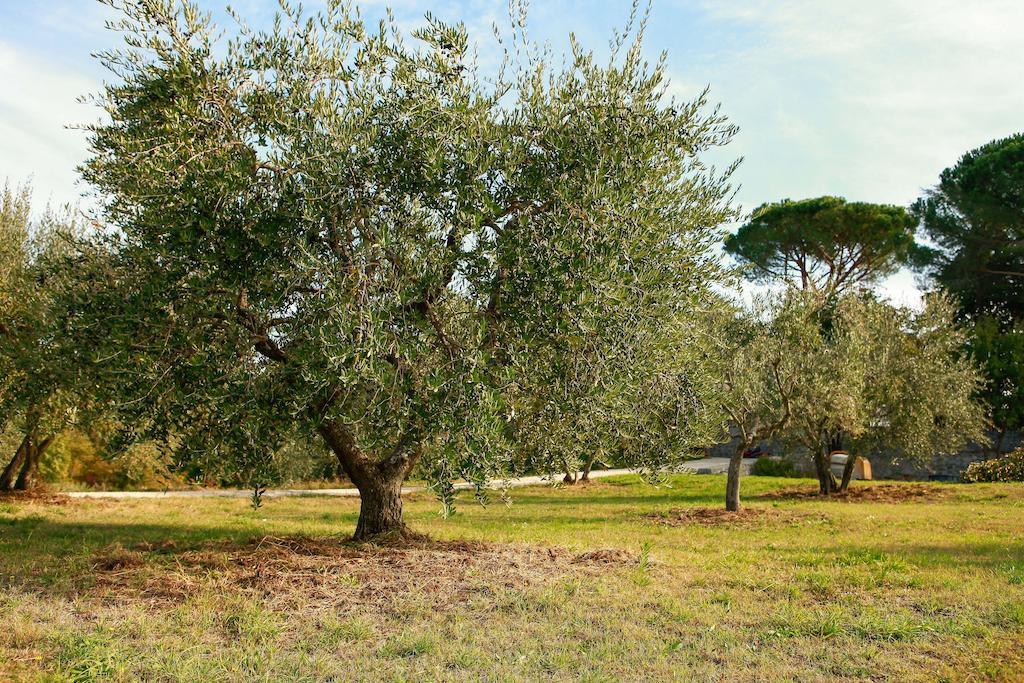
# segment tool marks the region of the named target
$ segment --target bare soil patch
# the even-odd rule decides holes
[[[618,489],[622,487],[617,484],[610,483],[602,479],[594,479],[590,480],[580,480],[570,485],[559,480],[554,485],[561,494],[577,493],[583,495],[590,495],[597,491]]]
[[[847,491],[833,494],[829,497],[821,496],[817,489],[801,488],[785,489],[756,496],[757,499],[770,500],[816,500],[825,501],[832,500],[840,502],[900,503],[925,499],[947,497],[951,492],[948,488],[922,483],[896,483],[892,484],[851,486]]]
[[[360,606],[387,610],[412,594],[430,601],[437,610],[456,609],[475,596],[491,595],[503,589],[523,590],[574,575],[599,574],[611,566],[637,566],[638,556],[622,549],[605,549],[576,553],[566,548],[462,541],[437,541],[421,538],[384,546],[353,543],[330,538],[276,537],[267,536],[240,543],[216,542],[177,552],[172,541],[137,545],[133,551],[114,546],[95,556],[95,591],[103,599],[175,603],[213,587],[233,592],[248,592],[287,609],[312,604],[322,607]]]
[[[48,490],[43,488],[24,491],[0,491],[0,502],[11,503],[29,503],[47,505],[66,505],[72,502],[72,498],[66,495]]]
[[[656,523],[674,527],[691,525],[712,526],[754,527],[769,523],[797,523],[813,518],[821,520],[822,516],[803,511],[781,510],[770,507],[751,507],[747,506],[736,512],[730,512],[721,507],[710,508],[706,507],[676,508],[663,512],[654,513],[644,516]]]

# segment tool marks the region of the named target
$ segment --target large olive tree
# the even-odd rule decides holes
[[[713,227],[729,216],[727,176],[707,169],[702,152],[727,142],[734,130],[715,113],[704,113],[704,99],[684,104],[666,99],[663,63],[644,62],[639,42],[616,44],[606,64],[575,44],[562,68],[552,68],[535,48],[516,50],[493,79],[480,74],[465,29],[429,18],[408,40],[389,24],[367,28],[343,1],[330,0],[323,11],[307,16],[288,4],[269,31],[239,27],[226,42],[196,5],[172,0],[114,1],[128,46],[102,56],[114,76],[100,98],[109,120],[90,128],[91,157],[82,170],[100,198],[116,261],[95,271],[93,290],[80,302],[77,337],[111,377],[132,426],[172,436],[180,449],[208,458],[259,457],[296,426],[322,437],[362,495],[356,538],[404,532],[400,487],[418,461],[443,484],[460,475],[482,484],[515,463],[522,405],[543,405],[551,397],[534,360],[553,368],[579,345],[608,339],[606,321],[623,320],[651,339],[672,334],[706,295],[715,270],[706,257]],[[627,355],[615,360],[616,374],[629,379],[648,360]],[[645,424],[644,406],[622,401],[616,420]],[[686,412],[673,415],[674,428],[687,429]]]

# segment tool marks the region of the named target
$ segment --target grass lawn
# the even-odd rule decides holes
[[[698,508],[720,506],[725,477],[679,476],[666,488],[652,488],[631,477],[602,480],[585,487],[516,489],[510,508],[496,500],[484,509],[465,496],[455,518],[441,520],[437,501],[426,495],[410,497],[405,510],[412,526],[433,538],[406,548],[355,546],[341,542],[354,528],[358,500],[324,498],[272,499],[255,512],[242,500],[31,501],[0,499],[0,680],[532,680],[951,680],[1024,680],[1024,485],[918,486],[897,496],[875,484],[858,500],[825,502],[778,493],[813,482],[749,477],[743,483],[748,513],[728,518]]]

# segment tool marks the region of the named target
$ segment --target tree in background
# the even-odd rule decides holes
[[[1024,327],[1024,323],[1019,321],[1015,327],[1006,329],[992,316],[984,316],[972,324],[967,342],[968,351],[981,367],[986,380],[978,395],[989,407],[992,422],[996,432],[994,440],[987,445],[997,454],[1005,453],[1007,432],[1024,430]]]
[[[803,289],[831,295],[874,284],[916,258],[919,249],[914,240],[916,221],[902,207],[864,203],[851,203],[836,196],[796,201],[787,200],[763,205],[754,211],[750,221],[725,240],[726,251],[748,268],[746,275],[755,282],[784,281]]]
[[[993,421],[998,432],[994,449],[1002,452],[1005,432],[1024,428],[1024,268],[1024,134],[1018,134],[983,146],[964,155],[956,165],[942,172],[939,184],[914,204],[910,210],[920,223],[923,234],[935,244],[921,268],[932,280],[955,296],[961,307],[961,319],[974,326],[969,348],[984,368],[988,381],[980,395],[991,407]]]
[[[955,322],[955,307],[946,297],[930,296],[922,312],[889,305],[865,294],[845,296],[830,304],[817,303],[817,331],[811,342],[802,346],[801,359],[804,371],[793,402],[793,418],[782,436],[786,441],[805,447],[812,456],[823,496],[847,489],[853,472],[854,457],[850,457],[840,482],[831,473],[830,454],[844,447],[864,453],[895,452],[900,457],[923,459],[938,454],[951,454],[982,433],[985,410],[973,397],[981,379],[977,369],[962,350],[967,335]]]
[[[715,337],[725,340],[718,369],[721,379],[718,396],[721,407],[739,437],[728,468],[725,506],[728,511],[740,511],[740,482],[743,458],[746,452],[760,442],[774,438],[791,423],[798,393],[805,378],[804,352],[818,339],[816,310],[809,298],[795,291],[784,297],[758,300],[751,311],[727,311],[718,316],[717,324],[725,328]]]
[[[110,120],[90,128],[91,157],[82,171],[101,197],[113,263],[97,267],[78,309],[76,336],[111,377],[129,426],[151,436],[177,438],[179,450],[209,459],[252,461],[267,457],[296,429],[322,437],[362,496],[356,539],[404,533],[400,485],[419,462],[444,487],[459,475],[481,484],[508,471],[515,463],[514,407],[525,401],[541,403],[549,390],[527,371],[531,358],[550,358],[592,336],[606,317],[626,319],[641,333],[657,337],[676,300],[684,307],[706,295],[712,274],[704,265],[712,228],[730,215],[728,182],[705,166],[699,155],[728,141],[735,131],[716,114],[704,114],[704,98],[688,103],[664,101],[664,64],[646,64],[641,55],[642,21],[634,44],[617,41],[606,66],[575,44],[565,69],[553,70],[534,47],[522,43],[494,82],[478,73],[465,29],[428,18],[411,47],[388,23],[370,31],[342,1],[308,17],[288,4],[270,31],[241,30],[225,46],[206,15],[191,4],[161,1],[120,3],[128,47],[103,57],[116,77],[100,98]],[[633,405],[615,419],[644,424],[644,407]],[[622,357],[614,374],[635,377],[634,361]]]
[[[705,359],[713,343],[704,321],[723,303],[694,278],[717,279],[721,275],[709,241],[702,251],[704,264],[694,260],[694,270],[686,274],[659,267],[637,272],[641,280],[616,292],[617,307],[597,310],[578,320],[579,332],[565,336],[531,335],[527,338],[545,340],[528,353],[517,354],[523,363],[516,373],[532,391],[518,391],[514,397],[517,441],[530,455],[530,468],[547,473],[564,472],[564,483],[573,484],[580,471],[586,480],[595,461],[620,467],[628,467],[656,478],[662,470],[692,458],[695,451],[716,436],[721,422],[715,401],[716,381]],[[595,271],[585,280],[603,287],[605,276]],[[640,309],[651,325],[636,325]],[[672,249],[670,245],[651,245],[651,250]],[[675,261],[670,256],[662,262],[667,265]],[[677,287],[687,281],[696,286]]]
[[[69,272],[52,268],[50,263],[66,251],[75,226],[70,217],[48,212],[36,221],[31,217],[30,188],[15,189],[5,186],[0,197],[0,421],[0,428],[8,427],[18,433],[17,448],[0,473],[0,490],[26,490],[35,487],[40,461],[58,433],[73,420],[79,408],[74,389],[78,380],[71,355],[60,351],[64,338],[61,333],[62,322],[55,303],[55,295],[72,277]]]

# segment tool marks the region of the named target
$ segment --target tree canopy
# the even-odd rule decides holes
[[[956,165],[943,171],[938,185],[929,191],[912,206],[912,214],[919,220],[923,234],[935,244],[923,264],[926,273],[957,298],[965,313],[972,318],[992,315],[1004,328],[1024,319],[1024,133],[987,144],[964,155]]]
[[[75,280],[71,270],[53,268],[52,264],[68,253],[76,222],[68,215],[48,210],[38,217],[33,217],[30,188],[13,189],[6,185],[0,193],[0,429],[9,428],[17,431],[19,445],[13,454],[6,454],[0,473],[0,490],[28,489],[34,486],[40,458],[50,445],[56,433],[71,421],[83,405],[75,390],[80,384],[73,341],[65,334],[57,297]]]
[[[740,511],[740,479],[743,457],[747,450],[762,441],[777,437],[791,422],[806,369],[803,354],[818,335],[814,310],[801,296],[791,295],[758,298],[750,310],[725,310],[713,318],[712,325],[724,327],[715,337],[721,340],[720,353],[710,359],[722,364],[716,370],[719,380],[717,401],[738,437],[727,474],[726,510]]]
[[[962,352],[967,333],[955,323],[956,307],[947,297],[931,295],[920,312],[893,306],[864,293],[847,295],[829,303],[809,296],[804,303],[814,309],[814,334],[805,333],[800,356],[804,368],[793,402],[793,419],[782,434],[785,441],[804,447],[814,460],[822,492],[827,494],[838,487],[830,472],[830,452],[844,448],[865,454],[885,453],[898,458],[922,459],[955,452],[970,440],[981,438],[984,421],[984,407],[973,398],[982,378],[974,363]],[[848,484],[853,462],[851,457],[840,489]]]
[[[788,200],[765,204],[754,211],[750,220],[725,241],[726,251],[747,267],[746,274],[752,280],[761,282],[784,281],[803,289],[830,294],[838,294],[858,287],[870,285],[917,258],[918,248],[914,239],[916,220],[901,207],[848,201],[840,197],[825,197],[796,201]]]
[[[710,255],[719,224],[731,217],[728,171],[718,174],[700,159],[705,150],[728,143],[735,130],[700,98],[688,103],[665,100],[664,63],[648,64],[641,55],[642,22],[633,28],[636,41],[617,40],[605,64],[574,42],[564,67],[556,69],[533,46],[510,52],[496,80],[480,74],[466,29],[430,18],[407,39],[391,24],[366,27],[346,3],[333,0],[313,15],[287,4],[270,30],[240,29],[224,42],[206,14],[189,2],[119,2],[127,47],[102,55],[114,77],[99,99],[110,120],[90,128],[91,155],[82,172],[98,192],[112,261],[96,268],[92,290],[81,296],[76,334],[114,381],[107,383],[138,430],[174,440],[180,451],[211,459],[260,458],[294,428],[321,436],[362,495],[357,538],[403,532],[400,484],[419,462],[444,488],[457,476],[482,484],[515,467],[520,419],[552,407],[569,416],[580,392],[601,395],[601,409],[584,414],[586,428],[625,434],[687,430],[686,412],[644,413],[649,402],[610,390],[612,377],[684,377],[676,369],[662,373],[650,363],[665,358],[709,297],[718,269]],[[560,367],[576,353],[606,362],[590,376]],[[682,384],[678,379],[634,385],[665,398]],[[637,448],[635,462],[660,465],[652,450]],[[636,346],[625,347],[616,335],[628,328]]]
[[[921,268],[933,281],[956,297],[961,308],[961,318],[974,326],[969,348],[983,366],[988,380],[979,395],[990,405],[993,422],[1000,435],[996,439],[995,450],[1001,450],[1002,433],[1024,426],[1024,282],[1024,134],[1018,134],[985,145],[964,155],[956,165],[943,171],[939,183],[912,206],[912,213],[920,220],[922,233],[934,244]]]

